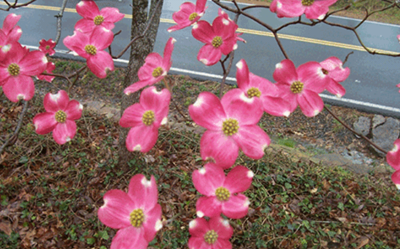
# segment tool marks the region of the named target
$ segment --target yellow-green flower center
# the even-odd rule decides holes
[[[254,97],[260,97],[261,95],[261,93],[259,89],[257,88],[254,87],[250,88],[247,92],[247,94],[249,98]]]
[[[324,75],[328,75],[329,72],[325,69],[322,69],[322,71]]]
[[[58,123],[62,123],[66,122],[67,118],[67,116],[65,112],[61,110],[58,110],[55,114],[55,119]]]
[[[20,72],[20,68],[17,64],[13,63],[8,66],[8,71],[10,75],[14,76],[18,76]]]
[[[94,20],[94,24],[97,25],[101,25],[104,20],[104,17],[100,15],[99,15],[95,17]]]
[[[304,85],[303,83],[299,81],[295,81],[295,83],[294,81],[290,87],[290,90],[295,94],[301,93],[303,89]]]
[[[302,5],[305,6],[311,6],[314,2],[316,0],[302,0]]]
[[[92,45],[86,45],[85,48],[84,48],[87,53],[91,55],[96,55],[97,51],[96,47]]]
[[[48,50],[50,49],[50,46],[48,45],[46,45],[45,49]]]
[[[207,244],[212,245],[216,242],[218,238],[218,234],[213,230],[211,230],[205,233],[207,234],[204,235],[204,239]]]
[[[190,14],[189,19],[189,21],[193,21],[198,15],[196,12],[192,12],[194,13]]]
[[[141,227],[144,221],[144,214],[142,209],[134,209],[130,214],[130,221],[132,225],[133,226],[137,228]]]
[[[228,119],[224,121],[222,127],[224,134],[228,136],[231,136],[237,133],[239,128],[238,121],[235,119]]]
[[[217,36],[213,38],[212,42],[212,46],[216,48],[220,47],[222,45],[223,41],[221,37],[219,36]]]
[[[155,115],[153,111],[149,110],[147,111],[143,114],[142,119],[143,123],[148,126],[152,125],[155,119]]]
[[[227,189],[223,187],[218,187],[220,188],[217,188],[215,192],[216,198],[220,201],[227,201],[229,199],[230,195],[229,189],[228,191]]]
[[[162,75],[163,73],[163,69],[160,67],[158,67],[154,69],[152,73],[152,75],[155,79],[156,78]]]

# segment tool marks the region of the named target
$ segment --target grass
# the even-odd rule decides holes
[[[195,201],[200,195],[195,189],[191,180],[191,173],[203,165],[199,151],[199,140],[203,131],[176,116],[176,110],[171,110],[172,122],[169,128],[161,129],[156,146],[148,154],[137,154],[136,159],[130,162],[130,168],[122,170],[118,166],[117,140],[118,136],[118,123],[101,115],[85,111],[83,117],[77,123],[78,130],[76,138],[61,147],[55,143],[50,135],[40,136],[35,133],[31,121],[35,113],[43,112],[40,94],[33,99],[18,142],[1,155],[0,178],[0,228],[0,248],[108,248],[116,231],[101,224],[97,217],[97,210],[103,203],[102,197],[109,189],[121,189],[126,191],[130,179],[134,174],[141,173],[147,176],[154,175],[159,187],[159,202],[162,206],[164,227],[150,244],[150,248],[185,248],[189,236],[188,225],[195,216]],[[270,150],[261,160],[250,160],[241,154],[236,164],[245,165],[255,173],[252,185],[244,194],[250,198],[251,207],[247,216],[239,220],[230,220],[235,232],[231,241],[234,248],[355,248],[366,242],[365,248],[391,248],[400,243],[400,198],[386,173],[377,173],[369,175],[357,175],[342,168],[316,164],[305,159],[295,161],[280,150]],[[182,108],[194,102],[198,93],[204,89],[215,93],[220,89],[215,82],[198,82],[184,76],[178,76],[174,96]],[[13,128],[20,109],[19,104],[12,104],[3,97],[0,101],[1,134],[8,134]],[[100,81],[89,75],[86,82],[75,87],[86,93],[84,86],[104,86],[99,93],[115,92],[114,86],[106,82],[117,82],[124,72],[120,68],[106,79]],[[288,119],[280,123],[267,117],[260,125],[269,131],[271,124],[292,127],[296,120]],[[292,138],[282,135],[276,142],[290,148],[294,148],[298,145]],[[67,72],[76,67],[75,63],[58,62]],[[56,85],[66,83],[61,81],[54,81]],[[303,123],[307,127],[314,129],[309,123]],[[78,96],[81,92],[76,91],[73,95]]]

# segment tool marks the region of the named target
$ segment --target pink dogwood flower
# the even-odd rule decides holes
[[[75,24],[75,29],[85,33],[89,33],[93,31],[96,27],[100,27],[104,28],[108,30],[112,30],[115,25],[113,24],[123,19],[125,15],[119,12],[118,8],[106,7],[99,11],[99,9],[95,2],[91,0],[85,0],[79,2],[76,6],[77,13],[84,18],[80,20]]]
[[[159,127],[167,122],[167,118],[171,96],[169,90],[164,89],[160,92],[156,90],[156,87],[152,86],[142,91],[140,98],[140,102],[129,107],[125,110],[120,120],[120,126],[128,128],[128,127],[132,127],[129,132],[126,141],[126,146],[129,151],[139,151],[144,153],[149,151],[156,143],[158,136],[158,131]]]
[[[42,39],[39,43],[40,44],[39,49],[41,51],[46,54],[49,54],[51,56],[55,54],[55,50],[54,49],[56,45],[56,43],[51,39],[47,40]]]
[[[40,80],[43,80],[48,82],[52,82],[52,80],[56,77],[54,76],[42,74],[41,74],[36,77]],[[52,72],[55,68],[55,64],[53,62],[49,62],[48,61],[47,66],[43,73],[47,73],[51,74]]]
[[[296,108],[299,105],[303,113],[308,117],[313,117],[322,111],[324,104],[321,98],[318,94],[324,91],[329,80],[329,78],[323,73],[321,65],[317,62],[308,62],[300,66],[296,69],[292,61],[288,59],[286,59],[276,65],[276,68],[273,74],[273,78],[277,81],[277,86],[280,90],[280,97],[289,102],[291,107],[290,111],[293,112]]]
[[[162,228],[161,215],[161,206],[157,203],[158,197],[158,190],[154,175],[149,182],[144,175],[138,174],[131,178],[129,186],[128,194],[121,190],[115,189],[109,191],[103,196],[104,204],[98,211],[98,216],[101,222],[107,226],[119,230],[113,239],[111,245],[111,249],[146,249],[149,242],[153,240],[157,232]]]
[[[240,193],[245,191],[250,187],[254,173],[243,166],[236,166],[225,176],[223,169],[215,164],[209,163],[202,168],[194,171],[192,177],[195,188],[204,196],[199,198],[196,204],[197,216],[201,218],[204,216],[213,217],[220,216],[221,213],[230,218],[238,219],[243,217],[248,213],[249,201],[247,197]]]
[[[345,88],[339,83],[345,81],[348,77],[350,73],[350,69],[348,67],[344,68],[343,69],[343,64],[341,60],[336,57],[330,57],[325,60],[321,62],[320,63],[322,67],[322,72],[329,78],[326,88],[330,93],[334,94],[339,97],[343,97],[346,92]]]
[[[275,0],[271,3],[270,8],[271,12],[277,13],[278,18],[286,17],[290,18],[294,17],[298,17],[305,13],[307,19],[323,19],[329,10],[329,6],[333,5],[337,0]]]
[[[47,57],[40,51],[30,51],[22,46],[18,42],[14,42],[3,47],[1,50],[7,50],[6,55],[2,61],[0,61],[0,86],[2,86],[4,93],[9,100],[13,102],[17,102],[21,99],[28,101],[33,97],[35,89],[34,83],[31,77],[39,75],[45,70],[47,63]]]
[[[107,71],[114,71],[114,64],[111,55],[104,50],[111,45],[114,37],[113,33],[109,30],[104,28],[99,28],[94,30],[91,34],[85,34],[78,31],[74,31],[74,36],[67,36],[63,41],[65,46],[69,49],[75,52],[80,56],[86,59],[88,67],[97,77],[101,78],[105,78],[107,75]]]
[[[46,111],[45,113],[41,113],[36,115],[33,120],[36,132],[41,135],[47,134],[53,131],[53,137],[56,143],[61,145],[71,140],[75,136],[77,127],[75,121],[81,117],[82,113],[83,106],[79,102],[75,100],[69,100],[69,95],[63,90],[61,90],[56,94],[47,93],[44,98],[44,107]]]
[[[234,25],[236,25],[236,29],[235,30],[239,29],[238,28],[238,25],[232,20],[229,18],[228,14],[221,9],[219,7],[218,14],[220,16],[221,16],[232,23]],[[235,31],[236,40],[238,41],[242,41],[240,42],[246,43],[246,41],[242,38],[238,36],[240,36],[244,33],[236,33]]]
[[[171,67],[172,63],[171,58],[174,47],[174,43],[177,41],[173,38],[169,38],[166,44],[164,51],[163,58],[157,53],[153,52],[148,55],[145,60],[145,64],[139,69],[138,73],[139,81],[134,83],[130,86],[125,89],[124,93],[128,95],[137,91],[146,86],[154,84],[161,81],[167,74]]]
[[[197,0],[196,5],[190,2],[186,2],[184,3],[180,6],[180,10],[176,12],[174,12],[172,18],[178,24],[168,28],[168,32],[176,31],[187,27],[193,24],[199,20],[203,15],[205,11],[206,7],[205,8],[206,2],[208,0]]]
[[[193,25],[192,34],[194,38],[206,44],[200,49],[198,54],[197,59],[206,65],[209,66],[216,64],[221,58],[222,54],[227,55],[232,51],[237,48],[237,36],[236,32],[237,26],[234,22],[227,19],[223,15],[215,18],[213,22],[212,27],[208,22],[203,20],[199,21]]]
[[[400,88],[400,83],[396,85],[396,87]],[[399,88],[399,93],[400,93],[400,89]]]
[[[392,180],[398,189],[400,190],[400,139],[398,139],[394,142],[394,146],[392,150],[387,153],[386,158],[387,163],[395,170],[395,173],[392,174]]]
[[[278,116],[284,116],[288,117],[290,114],[290,106],[288,102],[279,97],[279,88],[268,80],[254,74],[249,71],[248,66],[245,60],[241,59],[236,65],[237,69],[236,77],[238,86],[246,95],[248,98],[257,97],[262,101],[263,109],[266,112],[271,115]]]
[[[12,13],[8,15],[7,16],[3,22],[3,26],[1,30],[2,30],[7,37],[8,41],[11,42],[18,42],[18,41],[22,34],[22,30],[17,24],[21,17],[21,15],[17,15],[13,13]]]
[[[217,96],[209,92],[201,92],[195,103],[189,106],[189,113],[194,122],[208,130],[203,134],[200,143],[200,149],[201,155],[204,160],[213,159],[217,165],[225,169],[231,167],[235,162],[240,148],[248,157],[255,159],[260,159],[264,154],[264,149],[270,144],[270,140],[268,136],[261,128],[256,125],[262,116],[263,112],[261,100],[257,98],[247,98],[243,92],[239,89],[234,89],[226,93],[220,101]]]
[[[229,240],[233,234],[233,230],[228,221],[220,217],[215,217],[207,221],[203,218],[199,218],[192,220],[189,224],[189,232],[191,236],[188,242],[189,249],[231,249],[232,245]]]

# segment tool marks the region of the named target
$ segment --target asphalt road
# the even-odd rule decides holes
[[[346,64],[351,70],[350,76],[343,84],[347,91],[345,96],[339,99],[326,92],[321,95],[325,102],[353,107],[365,111],[400,117],[400,94],[396,86],[400,81],[400,58],[394,58],[386,56],[371,55],[363,51],[353,33],[347,30],[322,24],[313,27],[298,25],[289,27],[281,31],[282,37],[282,43],[287,53],[297,66],[308,61],[321,61],[331,56],[335,56],[343,60],[349,52],[354,51]],[[154,50],[162,54],[166,42],[171,35],[177,40],[173,54],[173,67],[170,73],[177,74],[187,74],[198,79],[208,79],[217,80],[221,77],[222,71],[221,67],[217,64],[211,67],[207,67],[197,60],[197,54],[203,44],[192,37],[190,28],[171,33],[167,33],[167,28],[173,25],[172,13],[178,10],[180,5],[185,0],[165,0],[160,25]],[[273,82],[272,75],[276,64],[284,58],[271,34],[253,21],[241,16],[238,23],[246,43],[238,43],[239,47],[236,51],[234,63],[243,58],[247,61],[251,72],[266,78]],[[23,31],[20,43],[37,48],[40,39],[54,39],[56,34],[56,20],[53,16],[57,14],[62,0],[37,0],[32,6],[9,11],[23,16],[19,23]],[[400,52],[400,46],[396,37],[400,32],[399,25],[390,25],[371,22],[366,22],[359,29],[359,33],[365,45],[371,48],[392,52]],[[127,43],[130,37],[130,21],[129,16],[116,24],[114,31],[122,30],[121,34],[117,36],[112,45],[114,55],[118,53]],[[70,0],[63,18],[62,33],[62,38],[73,34],[74,25],[81,17],[73,11],[78,0]],[[291,19],[279,19],[267,9],[247,11],[276,28]],[[111,6],[119,8],[121,13],[130,14],[129,0],[99,0],[95,2],[101,7]],[[202,19],[211,22],[218,12],[218,6],[208,1],[206,15]],[[328,21],[354,27],[360,20],[337,17],[330,17]],[[68,49],[63,44],[59,43],[57,56],[65,56],[62,52]],[[126,53],[117,64],[126,65],[130,53]],[[235,83],[235,66],[227,79],[231,83]],[[3,11],[0,14],[0,20],[3,20],[8,13]]]

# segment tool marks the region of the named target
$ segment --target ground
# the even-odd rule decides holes
[[[118,68],[104,80],[99,80],[90,73],[80,79],[70,92],[71,97],[84,103],[85,109],[83,117],[77,122],[78,129],[76,137],[70,142],[61,146],[57,145],[50,134],[43,136],[35,134],[32,119],[35,114],[44,111],[42,105],[44,93],[50,91],[54,93],[59,89],[69,89],[65,80],[56,80],[52,83],[36,82],[37,89],[18,141],[0,156],[0,195],[1,199],[0,224],[0,248],[108,248],[116,230],[107,228],[97,219],[97,210],[103,203],[102,196],[109,189],[121,189],[126,191],[130,178],[137,173],[155,176],[159,187],[159,202],[162,206],[164,227],[150,244],[150,248],[184,248],[188,238],[188,224],[195,216],[195,201],[200,195],[191,183],[191,173],[205,164],[199,156],[199,140],[204,130],[189,120],[187,107],[194,102],[201,91],[219,92],[219,84],[211,81],[200,82],[185,76],[171,76],[175,82],[173,99],[176,104],[171,103],[169,126],[161,128],[157,145],[147,154],[139,154],[128,169],[120,169],[117,164],[118,114],[118,99],[123,90],[121,84],[126,69]],[[265,115],[259,125],[272,137],[273,143],[261,160],[255,161],[241,155],[236,164],[248,166],[255,174],[252,187],[243,194],[250,198],[251,208],[246,218],[230,221],[236,233],[232,239],[233,248],[362,248],[395,248],[400,242],[400,197],[390,180],[390,167],[384,164],[384,160],[375,155],[366,143],[356,138],[324,112],[313,118],[307,118],[297,111],[288,118],[277,118]],[[315,159],[315,155],[335,155],[347,148],[358,150],[374,160],[367,170],[354,173],[353,167],[338,167],[325,161],[318,163]],[[15,127],[15,120],[21,109],[21,105],[11,103],[2,95],[0,105],[0,137],[3,141]],[[370,115],[355,110],[332,106],[330,108],[349,125],[361,115]],[[54,60],[57,66],[57,73],[68,73],[79,68],[84,64],[74,61]]]

